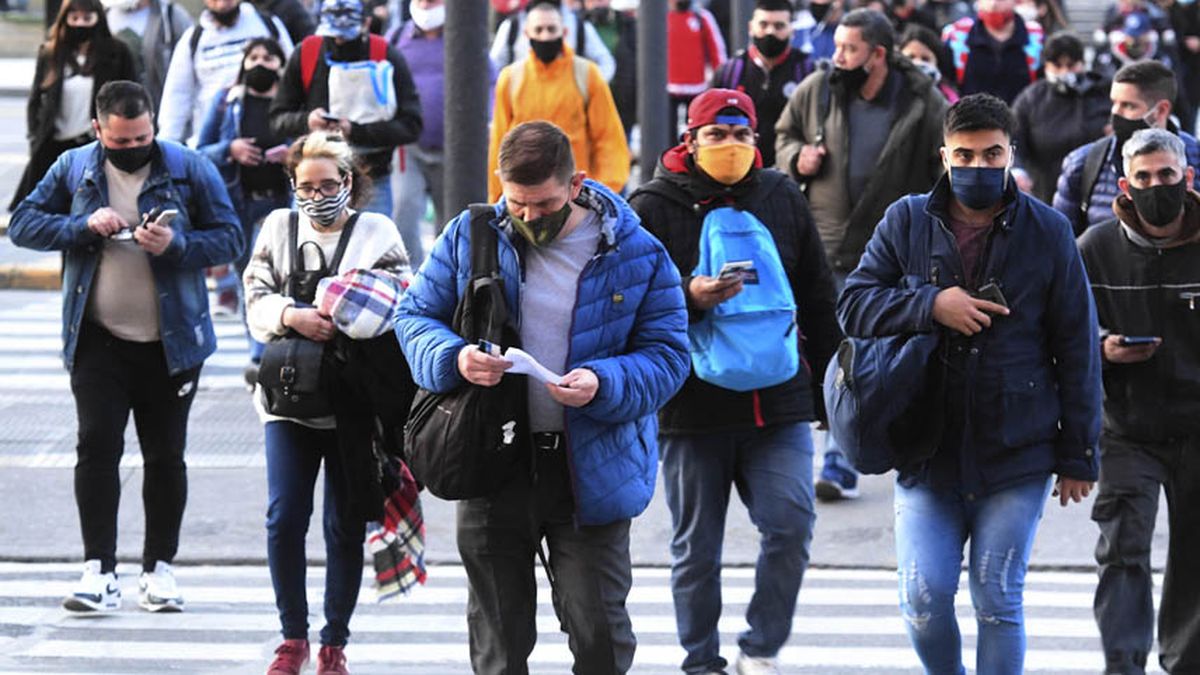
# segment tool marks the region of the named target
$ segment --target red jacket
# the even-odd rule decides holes
[[[726,60],[726,47],[718,26],[712,14],[704,9],[690,9],[685,11],[669,10],[667,21],[668,45],[668,93],[674,96],[693,97],[707,89],[706,66],[714,71]]]

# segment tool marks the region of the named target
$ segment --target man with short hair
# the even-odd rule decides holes
[[[1160,128],[1176,133],[1184,142],[1189,166],[1200,166],[1200,144],[1195,137],[1180,130],[1170,118],[1177,91],[1176,79],[1171,70],[1162,64],[1154,61],[1143,61],[1123,67],[1114,77],[1110,91],[1112,135],[1076,148],[1064,159],[1052,205],[1070,220],[1077,235],[1092,226],[1112,219],[1112,202],[1120,193],[1118,181],[1124,174],[1121,150],[1125,142],[1139,129]]]
[[[197,22],[183,33],[176,44],[164,81],[161,110],[157,120],[160,138],[195,146],[206,115],[216,95],[235,80],[242,66],[244,45],[255,38],[271,38],[276,40],[286,54],[291,52],[293,45],[280,19],[261,12],[253,4],[239,0],[204,0],[205,6]]]
[[[576,54],[596,64],[607,83],[615,74],[617,65],[613,55],[595,27],[585,14],[575,11],[569,6],[564,7],[561,0],[554,0],[553,4],[559,8],[563,26],[564,42],[568,41]],[[497,27],[489,52],[493,64],[499,69],[531,56],[529,33],[524,25],[529,11],[538,1],[520,1],[520,9],[501,21]]]
[[[727,89],[711,89],[691,102],[684,142],[663,154],[654,178],[630,198],[643,223],[664,243],[681,274],[692,328],[725,312],[737,312],[738,295],[759,308],[773,267],[785,283],[796,310],[782,344],[777,340],[767,348],[796,351],[805,365],[755,386],[745,381],[722,385],[694,368],[681,391],[660,412],[664,487],[673,525],[671,581],[679,640],[687,654],[681,667],[687,672],[720,672],[728,663],[720,656],[721,556],[731,486],[735,484],[761,537],[754,592],[745,615],[750,628],[737,639],[741,652],[735,665],[738,674],[777,673],[776,655],[790,634],[796,599],[807,564],[815,514],[812,476],[813,452],[810,423],[824,418],[820,376],[842,337],[834,315],[834,285],[819,236],[799,187],[781,172],[763,168],[754,148],[755,107],[747,94]],[[771,244],[751,251],[756,276],[752,279],[695,271],[707,229],[717,227],[709,218],[749,217],[767,231]],[[693,362],[702,352],[701,339],[692,340]]]
[[[104,84],[96,97],[95,142],[64,153],[12,216],[8,236],[19,247],[63,251],[63,353],[77,410],[78,436],[75,488],[86,563],[80,582],[62,605],[75,612],[116,611],[121,600],[115,573],[121,459],[127,420],[132,410],[144,463],[143,498],[146,521],[139,604],[150,612],[183,610],[183,602],[169,565],[176,554],[187,491],[184,457],[188,416],[203,362],[217,348],[204,283],[203,268],[235,261],[243,247],[240,224],[220,175],[206,157],[176,144],[155,139],[151,100],[143,86],[126,80]],[[143,217],[157,206],[168,210],[155,221]]]
[[[501,182],[497,174],[499,145],[507,132],[525,121],[545,120],[557,125],[569,137],[578,169],[616,193],[622,190],[630,175],[630,157],[623,127],[610,90],[596,65],[579,57],[564,42],[562,11],[550,0],[538,0],[527,9],[524,26],[531,48],[529,56],[503,68],[497,80],[488,156],[489,199],[496,200],[501,194]]]
[[[838,316],[847,334],[857,338],[883,338],[918,333],[938,333],[940,345],[928,367],[945,375],[942,399],[934,404],[940,441],[927,450],[914,451],[898,469],[894,512],[901,610],[913,645],[927,673],[964,673],[955,601],[967,541],[971,596],[977,619],[976,671],[983,673],[1021,674],[1025,650],[1023,587],[1037,526],[1052,486],[1062,505],[1086,498],[1098,471],[1101,392],[1098,326],[1085,271],[1069,228],[1062,215],[1017,189],[1011,177],[1013,117],[1004,102],[986,93],[961,98],[946,114],[942,155],[948,172],[928,194],[904,197],[889,208],[838,302]],[[926,256],[912,247],[928,247],[928,268],[918,267]]]
[[[513,127],[499,144],[498,163],[504,197],[486,218],[498,241],[498,267],[509,315],[517,318],[521,348],[554,373],[565,373],[558,385],[527,379],[528,428],[532,433],[532,456],[513,472],[513,478],[492,495],[458,502],[457,543],[467,573],[471,662],[476,673],[524,673],[537,636],[534,555],[546,541],[556,609],[575,659],[573,673],[622,674],[631,668],[636,643],[625,604],[632,583],[629,524],[650,503],[658,465],[655,414],[680,387],[688,373],[687,318],[678,274],[662,245],[640,226],[637,217],[618,196],[577,170],[568,136],[547,121],[534,121]],[[455,309],[472,278],[469,210],[450,222],[400,303],[395,331],[419,386],[442,393],[464,385],[497,386],[513,363],[467,343],[450,328]]]
[[[847,14],[837,28],[833,70],[822,68],[809,75],[793,93],[776,126],[776,166],[806,186],[806,194],[838,286],[856,263],[887,205],[905,194],[928,191],[942,171],[938,157],[945,100],[913,62],[894,53],[895,34],[888,19],[877,11],[862,9]],[[837,447],[827,441],[824,466],[817,486],[817,498],[832,500],[858,497],[857,475]]]
[[[1015,12],[1016,0],[975,0],[976,17],[963,17],[943,29],[942,38],[952,55],[958,87],[963,96],[975,93],[991,93],[1011,105],[1021,91],[1037,79],[1044,36],[1042,27],[1036,21],[1027,21]]]
[[[1091,514],[1101,530],[1095,553],[1101,573],[1095,596],[1095,613],[1105,654],[1107,673],[1143,674],[1153,644],[1155,618],[1150,553],[1161,490],[1166,490],[1170,539],[1158,619],[1159,663],[1166,673],[1200,672],[1200,623],[1195,612],[1200,605],[1200,583],[1194,577],[1200,566],[1200,546],[1193,535],[1200,526],[1200,385],[1196,375],[1200,362],[1200,324],[1197,320],[1196,298],[1200,298],[1200,195],[1191,188],[1197,168],[1188,165],[1184,141],[1164,129],[1137,130],[1123,146],[1124,175],[1118,180],[1121,193],[1112,203],[1116,218],[1088,229],[1078,241],[1097,304],[1104,366],[1104,415],[1099,492]]]
[[[812,69],[808,55],[791,46],[793,10],[790,0],[757,0],[749,22],[750,45],[725,63],[716,71],[711,82],[712,87],[737,90],[747,94],[751,99],[758,114],[757,139],[756,145],[761,153],[763,164],[772,168],[775,164],[775,126],[792,93]]]

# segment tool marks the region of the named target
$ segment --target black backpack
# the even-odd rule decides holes
[[[451,501],[488,496],[506,485],[511,479],[522,458],[531,448],[527,415],[527,379],[512,374],[504,376],[495,387],[487,387],[466,383],[451,392],[437,393],[422,388],[416,393],[405,430],[405,456],[413,476],[437,497]],[[452,320],[452,330],[472,344],[484,339],[505,348],[519,345],[519,335],[511,320],[504,294],[504,284],[499,272],[497,232],[489,225],[495,211],[488,205],[471,205],[470,210],[470,253],[472,273],[469,286],[458,304]]]

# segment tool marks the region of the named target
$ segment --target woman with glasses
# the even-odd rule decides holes
[[[269,675],[299,674],[309,659],[305,538],[312,511],[314,485],[322,462],[325,467],[323,524],[327,559],[324,601],[325,625],[320,634],[317,673],[346,673],[344,650],[363,572],[365,520],[354,508],[355,460],[371,452],[368,436],[365,448],[337,415],[303,419],[272,416],[261,384],[255,394],[255,406],[264,425],[268,484],[268,560],[284,637],[268,670]],[[344,339],[331,319],[314,306],[316,280],[360,268],[405,277],[409,271],[407,256],[395,225],[387,216],[356,210],[368,200],[369,181],[358,167],[348,144],[339,135],[315,132],[294,142],[284,162],[298,210],[280,209],[270,213],[264,221],[244,277],[248,323],[254,338],[266,342],[291,332],[320,343]]]

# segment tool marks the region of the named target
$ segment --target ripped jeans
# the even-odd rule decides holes
[[[1037,527],[1052,483],[1048,477],[1032,479],[981,497],[968,496],[953,490],[937,490],[921,485],[905,487],[897,483],[894,498],[900,605],[909,637],[928,675],[959,675],[964,673],[961,638],[955,612],[955,600],[963,559],[964,544],[970,539],[969,584],[978,624],[976,671],[979,675],[1022,674],[1025,649],[1023,606],[1024,579]]]

